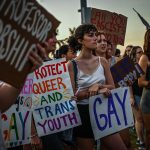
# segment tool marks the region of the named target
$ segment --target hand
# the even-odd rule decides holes
[[[41,139],[36,135],[37,136],[33,136],[31,139],[31,145],[33,150],[42,150],[43,148]]]
[[[136,106],[135,105],[135,101],[134,98],[130,98],[130,102],[132,107]]]
[[[73,96],[72,95],[71,100],[77,101],[77,96]]]
[[[46,54],[45,48],[43,47],[39,44],[37,44],[37,51],[32,51],[29,53],[29,57],[28,57],[30,61],[31,61],[33,65],[32,70],[33,71],[40,67],[43,63],[43,58],[44,60],[47,55]]]
[[[94,84],[88,88],[89,97],[92,96],[97,95],[100,88],[100,84],[96,83]]]
[[[42,44],[37,44],[37,47],[39,55],[43,58],[41,59],[45,59],[48,58],[47,52],[46,49],[45,44],[40,45]],[[46,43],[46,42],[45,41],[45,43]]]
[[[110,90],[107,88],[102,88],[104,89],[100,89],[98,93],[101,94],[103,94],[107,97],[111,95],[111,90]]]

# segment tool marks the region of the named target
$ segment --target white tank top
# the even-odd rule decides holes
[[[104,69],[101,63],[100,58],[99,56],[99,64],[95,71],[91,74],[86,74],[81,71],[77,65],[78,70],[78,74],[77,79],[78,83],[77,81],[78,89],[80,86],[80,90],[82,90],[86,89],[95,83],[98,83],[105,84],[105,80]],[[82,100],[76,103],[81,104],[89,104],[89,99],[85,99],[83,100]]]

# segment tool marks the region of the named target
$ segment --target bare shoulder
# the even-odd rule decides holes
[[[147,65],[149,62],[148,56],[144,54],[143,54],[140,59],[139,62],[140,65],[143,66],[147,66]]]
[[[105,65],[109,65],[107,59],[103,57],[100,57],[100,62],[101,60],[102,65],[107,66]]]
[[[140,59],[140,61],[148,61],[148,56],[144,54],[143,54]]]

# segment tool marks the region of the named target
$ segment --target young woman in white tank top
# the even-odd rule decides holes
[[[97,30],[95,26],[90,24],[83,24],[78,27],[75,32],[74,40],[81,51],[79,55],[75,60],[77,64],[78,71],[77,78],[77,87],[76,84],[75,78],[73,67],[73,63],[71,62],[68,63],[68,67],[74,93],[78,90],[76,89],[81,88],[77,95],[78,104],[77,104],[81,119],[82,123],[82,125],[75,128],[74,129],[73,131],[76,138],[77,144],[79,149],[82,150],[93,150],[94,148],[94,138],[89,117],[89,112],[88,101],[90,96],[92,96],[96,95],[100,92],[104,92],[102,93],[108,96],[112,93],[110,90],[114,88],[114,83],[111,75],[109,66],[107,60],[104,58],[99,58],[98,56],[94,56],[93,53],[97,46]],[[113,140],[111,137],[112,142],[118,143],[117,144],[117,149],[120,150],[126,150],[126,149],[121,139],[116,138],[116,136],[113,136]],[[116,147],[112,147],[111,150],[116,150]]]

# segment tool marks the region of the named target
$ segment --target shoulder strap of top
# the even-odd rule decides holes
[[[101,57],[99,55],[99,65],[101,65]]]

